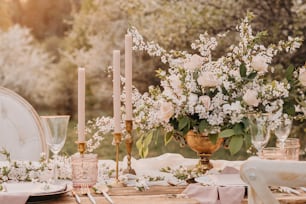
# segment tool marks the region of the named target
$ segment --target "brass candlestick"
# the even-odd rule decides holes
[[[119,178],[119,147],[121,140],[121,133],[113,133],[114,139],[116,146],[116,182],[110,185],[113,187],[122,187],[123,185],[124,184],[120,183]]]
[[[125,169],[123,173],[126,174],[131,174],[136,175],[136,173],[134,169],[132,169],[131,164],[131,156],[133,141],[132,131],[133,129],[133,121],[131,120],[126,120],[126,128],[127,134],[125,140],[127,155],[127,169]]]

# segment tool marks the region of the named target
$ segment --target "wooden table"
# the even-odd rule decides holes
[[[176,187],[169,186],[151,186],[149,190],[141,192],[132,187],[112,188],[108,193],[116,204],[199,204],[198,200],[187,198],[180,194],[187,186],[174,186]],[[67,194],[55,200],[49,201],[46,203],[53,204],[76,204],[75,199],[71,195]],[[98,204],[109,204],[105,198],[101,195],[99,195],[92,193],[97,203]],[[80,196],[82,204],[92,204],[89,199],[85,196]]]
[[[128,187],[116,188],[110,189],[109,194],[112,198],[116,204],[200,204],[197,200],[184,197],[180,194],[187,186],[151,186],[149,190],[142,192],[138,191],[132,187]],[[274,194],[281,204],[306,204],[306,192],[298,196],[296,195],[281,193]],[[75,199],[69,193],[59,198],[54,200],[50,200],[44,203],[55,204],[76,204]],[[92,193],[97,203],[98,204],[109,204],[102,195]],[[82,204],[91,204],[90,200],[85,196],[81,196]],[[244,199],[242,204],[247,204],[247,199]]]

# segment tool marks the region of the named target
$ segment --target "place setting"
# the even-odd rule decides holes
[[[68,185],[59,185],[43,183],[35,183],[28,182],[24,183],[4,183],[1,185],[2,191],[2,193],[6,193],[9,194],[8,196],[16,197],[16,200],[26,198],[25,201],[30,202],[39,202],[57,198],[69,192],[70,191],[67,186]],[[10,200],[14,203],[14,198]],[[15,201],[17,204],[18,202]]]

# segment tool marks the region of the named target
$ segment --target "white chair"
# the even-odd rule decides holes
[[[44,136],[43,130],[41,126],[40,119],[38,115],[31,105],[24,99],[20,96],[14,92],[0,86],[0,149],[5,148],[10,154],[11,159],[18,160],[29,160],[38,161],[42,152],[48,153],[47,148],[46,142]],[[0,154],[0,160],[4,160],[4,156]]]
[[[241,178],[248,184],[248,203],[251,204],[279,204],[279,202],[273,195],[268,186],[278,186],[297,187],[301,187],[306,186],[306,162],[304,161],[275,160],[267,160],[253,159],[249,159],[241,166],[240,173]]]

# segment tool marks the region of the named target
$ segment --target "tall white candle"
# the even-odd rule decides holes
[[[121,95],[120,86],[120,51],[118,50],[114,50],[113,53],[113,105],[114,111],[113,109],[114,115],[114,133],[120,133],[121,131],[120,123],[121,119],[120,110],[120,93]]]
[[[83,143],[81,142],[85,142],[85,69],[83,68],[79,68],[78,71],[78,142]]]
[[[125,78],[126,100],[125,109],[126,107],[126,120],[132,120],[132,36],[130,35],[125,35]]]

